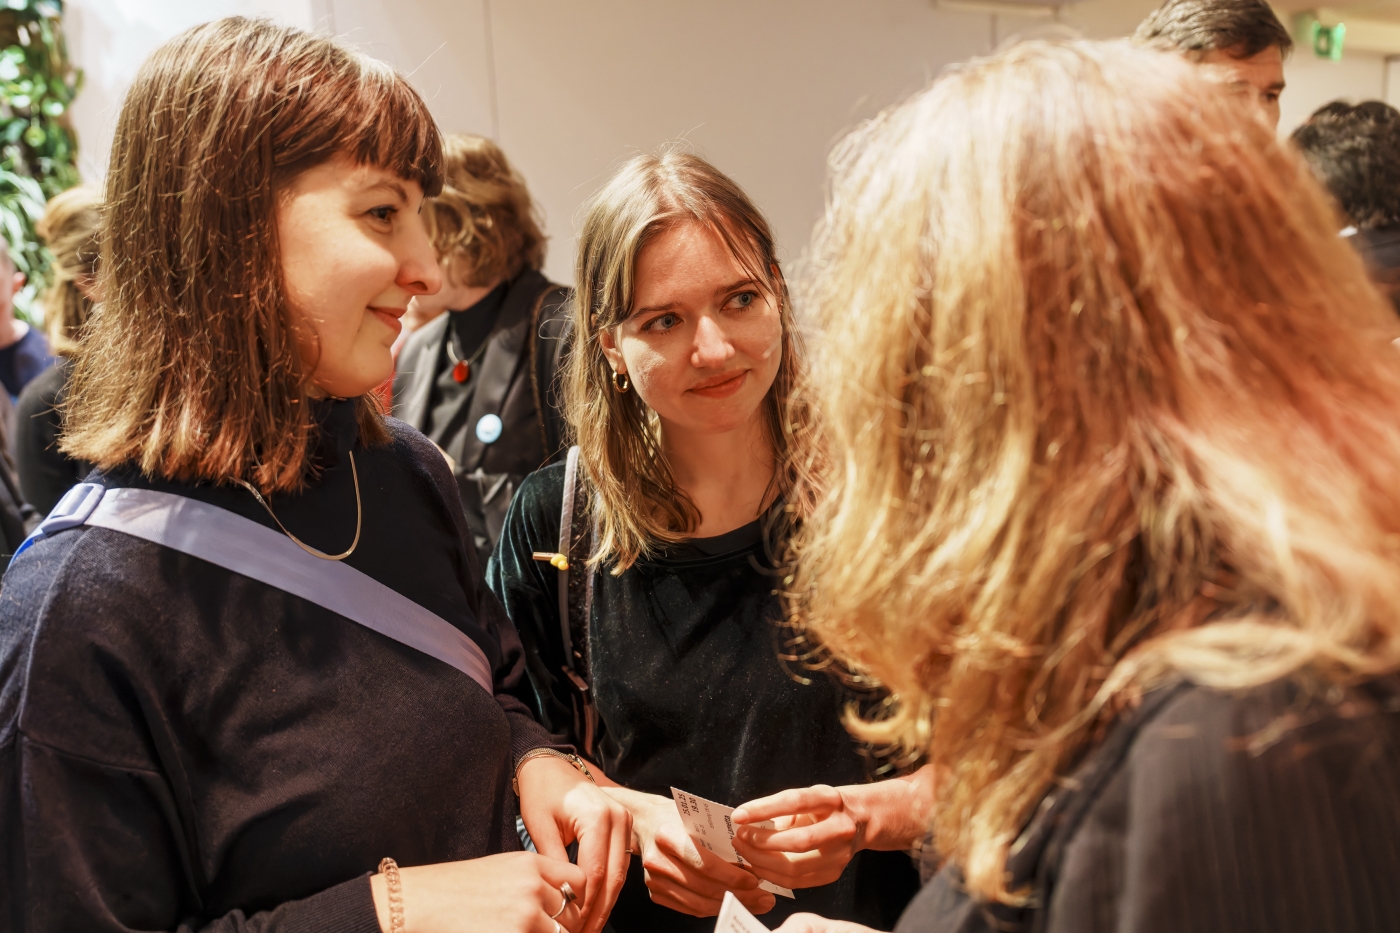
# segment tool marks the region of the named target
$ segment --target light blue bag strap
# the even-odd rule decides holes
[[[468,675],[490,695],[494,695],[491,665],[480,646],[455,626],[398,592],[348,565],[311,556],[282,534],[228,510],[179,495],[150,490],[126,488],[106,489],[99,484],[85,483],[72,488],[15,553],[16,560],[38,538],[80,525],[111,529],[176,550],[295,595],[448,664]]]

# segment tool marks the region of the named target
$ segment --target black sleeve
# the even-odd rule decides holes
[[[426,473],[444,511],[456,528],[463,560],[460,568],[461,582],[475,616],[474,630],[467,631],[493,662],[493,682],[496,699],[511,725],[513,759],[517,761],[526,752],[534,748],[549,747],[572,751],[569,746],[556,740],[536,719],[533,713],[531,683],[527,673],[527,661],[517,630],[495,594],[485,585],[479,559],[464,518],[457,486],[442,454],[424,435],[401,422],[389,420],[390,431],[410,450],[409,458]]]
[[[192,869],[190,848],[177,827],[179,807],[162,775],[156,772],[110,766],[19,738],[13,751],[25,780],[17,826],[4,826],[5,843],[15,861],[6,884],[17,897],[9,912],[17,933],[63,933],[74,930],[96,931],[175,930],[182,933],[380,933],[367,875],[341,883],[311,896],[249,915],[236,910],[214,919],[202,916],[199,904],[185,903],[183,879]]]
[[[1400,915],[1400,709],[1396,699],[1360,694],[1341,703],[1309,702],[1297,689],[1281,684],[1237,696],[1191,689],[1153,720],[1134,744],[1123,769],[1076,838],[1073,848],[1098,849],[1097,858],[1077,859],[1071,850],[1050,914],[1051,931],[1110,929],[1135,933],[1173,933],[1196,930],[1271,933],[1393,930]]]
[[[582,748],[581,740],[573,734],[573,713],[571,689],[563,674],[565,659],[558,612],[557,571],[549,563],[533,560],[532,552],[557,552],[564,468],[555,464],[528,476],[510,506],[504,528],[487,567],[487,584],[501,602],[523,644],[526,666],[532,686],[532,706],[541,723],[551,732]]]
[[[62,393],[64,368],[60,366],[39,376],[22,391],[17,405],[14,449],[19,485],[24,498],[41,515],[47,515],[70,488],[83,480],[89,468],[57,449],[61,423],[57,406]]]

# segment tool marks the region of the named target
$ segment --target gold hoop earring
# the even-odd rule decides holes
[[[626,373],[614,371],[612,374],[612,382],[615,389],[618,393],[626,393],[630,387],[630,379]]]

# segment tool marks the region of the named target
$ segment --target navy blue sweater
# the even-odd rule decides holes
[[[448,468],[439,453],[415,430],[391,420],[392,443],[369,449],[357,442],[352,402],[327,406],[320,475],[305,492],[271,499],[280,520],[311,545],[336,554],[354,537],[355,499],[346,450],[354,448],[364,506],[362,536],[348,563],[456,624],[484,649],[496,672],[496,696],[489,696],[458,670],[297,597],[161,546],[101,528],[77,528],[41,541],[14,562],[0,589],[0,928],[18,931],[220,930],[379,931],[366,877],[386,855],[404,866],[477,857],[518,847],[509,782],[514,760],[529,748],[554,744],[520,699],[528,692],[518,637],[481,577]],[[245,488],[157,482],[121,470],[97,477],[106,485],[157,488],[198,498],[272,527],[272,521]]]

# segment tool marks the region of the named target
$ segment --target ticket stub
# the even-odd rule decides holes
[[[734,849],[732,842],[735,833],[732,817],[735,808],[716,803],[672,787],[673,796],[683,824],[696,844],[709,850],[727,862],[746,868],[750,867]],[[795,897],[792,890],[761,880],[758,886],[765,891],[791,898]],[[752,824],[757,828],[772,829],[777,828],[770,820]]]
[[[769,933],[768,929],[748,911],[732,892],[726,890],[715,928],[715,933]]]

